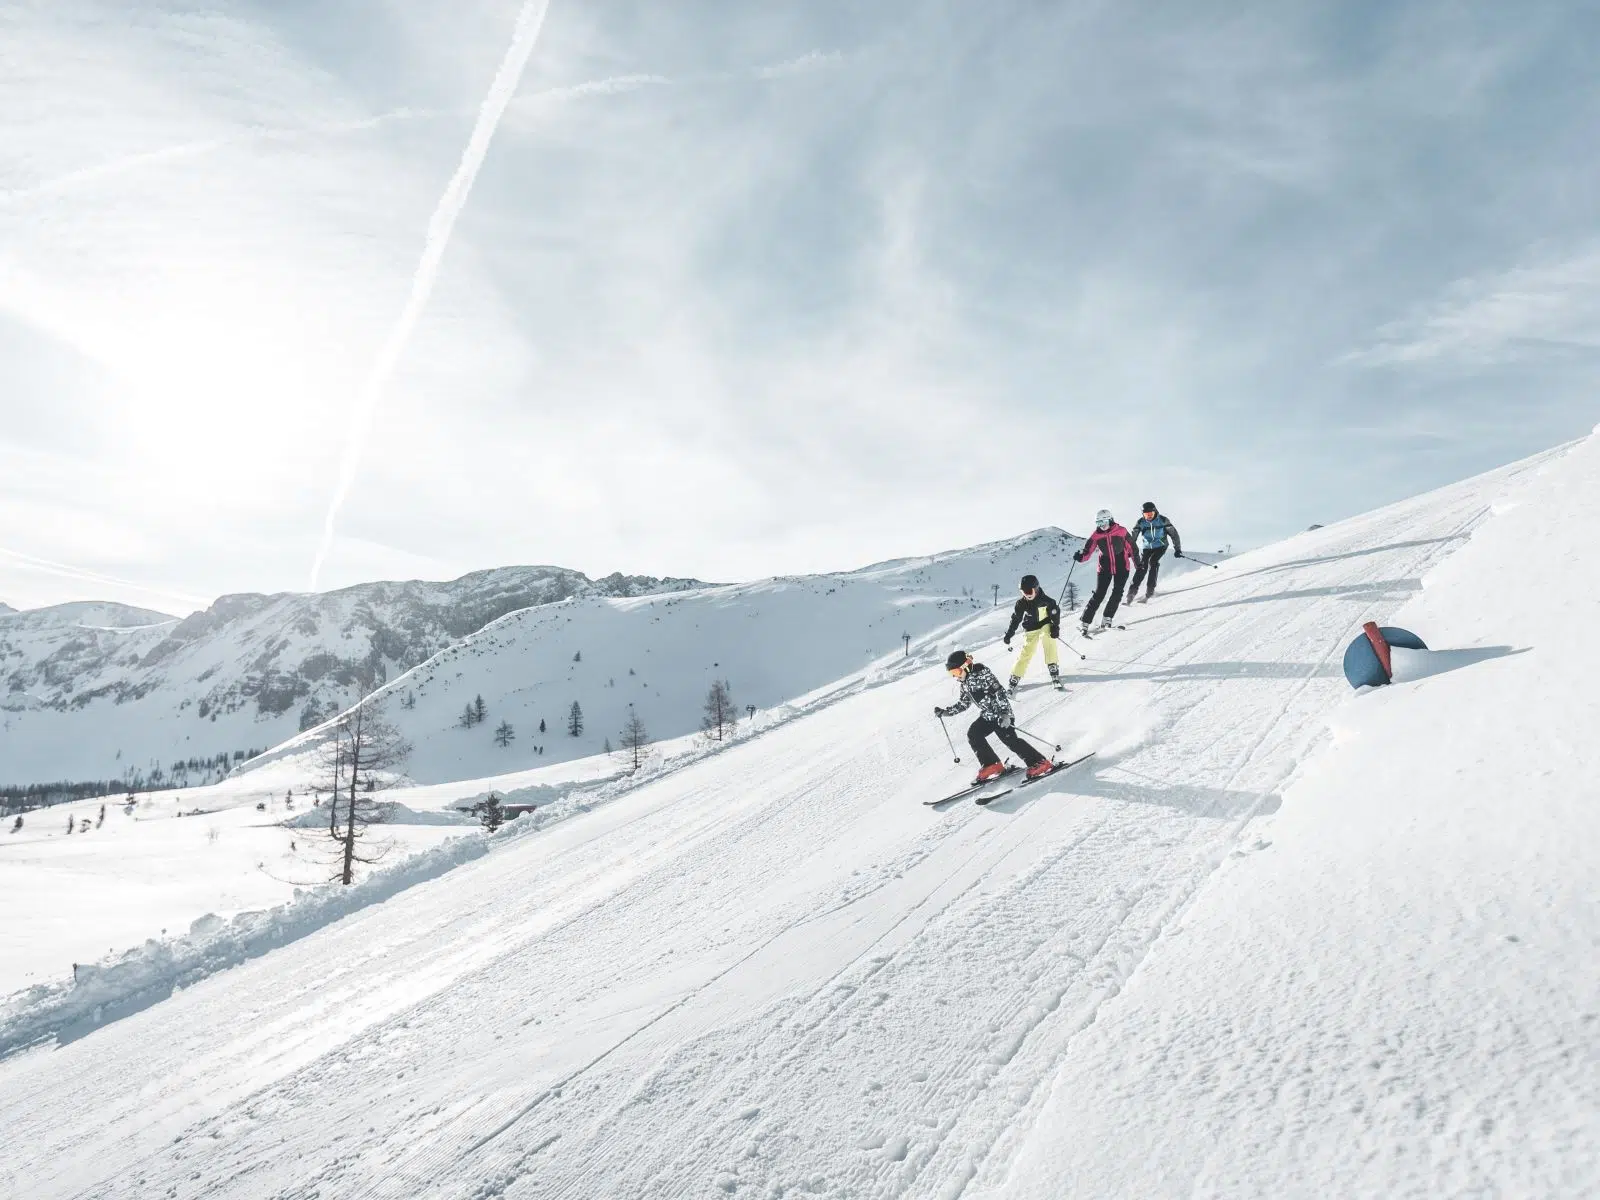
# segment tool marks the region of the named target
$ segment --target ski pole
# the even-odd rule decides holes
[[[954,746],[953,739],[951,739],[944,717],[940,715],[939,720],[954,758],[954,763],[960,763],[961,759]]]
[[[1068,649],[1079,657],[1080,660],[1087,661],[1087,655],[1080,651],[1069,646]],[[1064,643],[1065,639],[1057,638],[1058,643]],[[1082,640],[1074,636],[1073,640],[1076,641]]]
[[[1062,585],[1058,592],[1058,596],[1064,597],[1073,574],[1078,563],[1078,559],[1074,558]]]
[[[1075,557],[1057,595],[1064,598],[1076,567],[1079,564]],[[1087,655],[1075,649],[1072,652],[1078,655],[1081,661],[1087,661]],[[1063,639],[1057,638],[1058,644]]]
[[[1019,733],[1042,746],[1049,746],[1052,744],[1029,731],[1017,725],[1013,724],[1013,729]],[[1059,744],[1054,744],[1054,751],[1059,753],[1063,747]]]

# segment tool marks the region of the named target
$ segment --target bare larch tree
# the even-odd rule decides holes
[[[728,681],[718,680],[713,682],[707,694],[701,728],[716,740],[723,740],[725,732],[732,733],[737,719]]]
[[[355,864],[370,864],[382,858],[381,852],[364,857],[358,847],[368,827],[382,821],[382,810],[371,794],[388,785],[383,775],[401,767],[412,749],[395,727],[364,702],[337,720],[332,740],[323,744],[321,765],[330,780],[329,837],[339,849],[339,881],[346,885],[353,883]]]
[[[650,739],[642,720],[630,704],[628,719],[620,735],[620,742],[623,752],[631,761],[631,769],[637,771],[643,760],[646,747]]]

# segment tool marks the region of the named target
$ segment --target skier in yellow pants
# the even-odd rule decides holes
[[[1022,598],[1016,602],[1010,624],[1003,640],[1007,649],[1019,627],[1026,633],[1022,650],[1013,668],[1008,687],[1008,694],[1014,695],[1037,649],[1042,645],[1044,660],[1056,690],[1065,690],[1059,671],[1057,642],[1061,615],[1058,603],[1041,590],[1036,576],[1029,574],[1021,578]]]

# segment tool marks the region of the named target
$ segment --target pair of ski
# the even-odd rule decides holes
[[[1079,628],[1078,633],[1081,638],[1090,639],[1113,630],[1121,631],[1127,629],[1126,625],[1119,624],[1101,625],[1089,629]]]
[[[1033,778],[1007,784],[1002,782],[1021,774],[1021,768],[1009,763],[1001,774],[989,780],[974,784],[950,795],[924,802],[927,806],[938,806],[952,803],[969,796],[975,796],[975,804],[986,805],[1014,791],[1045,779],[1076,766],[1093,757],[1093,751],[1076,759],[1055,763],[1052,770]]]

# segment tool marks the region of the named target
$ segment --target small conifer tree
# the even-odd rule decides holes
[[[477,815],[485,829],[491,833],[498,829],[504,821],[504,812],[500,800],[493,792],[487,798],[473,806],[472,812]]]

